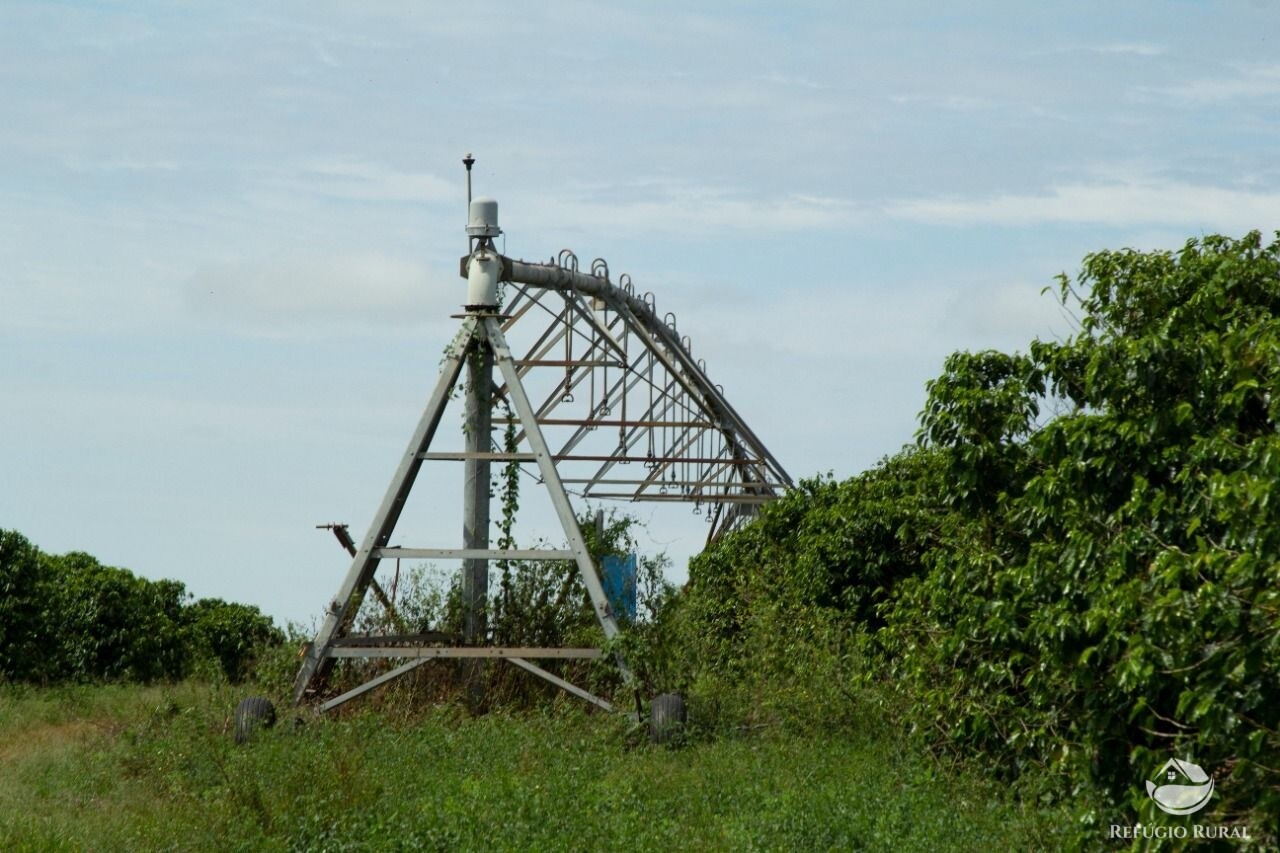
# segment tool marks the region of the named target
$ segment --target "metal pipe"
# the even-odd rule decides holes
[[[465,549],[485,550],[489,549],[490,507],[490,461],[484,456],[491,451],[492,377],[493,357],[489,346],[479,345],[468,358],[465,409],[466,423],[463,501],[464,520],[463,539]],[[465,559],[462,568],[462,592],[464,612],[464,637],[467,644],[483,641],[486,629],[486,607],[488,592],[488,559],[481,557]]]
[[[789,488],[794,483],[781,465],[710,381],[684,349],[677,334],[656,315],[652,305],[612,284],[606,279],[553,265],[528,263],[503,256],[504,279],[561,291],[568,290],[600,298],[624,308],[641,321],[647,333],[663,343],[672,360],[679,363],[687,374],[696,379],[702,393],[698,395],[715,414],[724,418],[735,434],[744,437]]]

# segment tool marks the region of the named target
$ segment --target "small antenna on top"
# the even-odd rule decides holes
[[[466,169],[467,177],[467,199],[469,207],[472,198],[471,174],[475,159],[470,151],[468,152],[462,161]]]
[[[468,223],[470,222],[472,193],[472,170],[475,160],[471,152],[467,152],[462,161],[466,170],[466,174]],[[474,240],[469,235],[468,240],[468,250],[470,254],[474,247]]]

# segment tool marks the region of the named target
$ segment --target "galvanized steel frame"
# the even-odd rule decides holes
[[[573,427],[553,457],[561,471],[561,480],[587,498],[691,504],[707,510],[709,542],[754,514],[757,505],[770,501],[793,485],[791,478],[707,375],[705,365],[693,357],[689,338],[678,335],[673,314],[660,319],[652,294],[637,295],[628,275],[615,285],[603,260],[593,261],[590,274],[579,273],[577,258],[566,249],[551,263],[535,264],[503,257],[504,279],[516,287],[503,328],[509,329],[541,310],[550,320],[516,364],[523,379],[548,370],[564,370],[564,379],[546,394],[534,414],[542,428]],[[583,452],[579,446],[596,429],[617,427],[618,443],[606,452]],[[619,476],[616,467],[639,461],[649,469],[644,475]],[[560,310],[546,304],[548,292],[560,296],[564,304]],[[584,387],[590,390],[585,412],[577,397]],[[548,357],[562,346],[565,358]],[[599,463],[592,469],[578,470],[587,462]]]
[[[793,485],[790,477],[707,375],[704,364],[693,358],[689,338],[678,335],[673,314],[659,319],[652,293],[637,297],[628,276],[614,285],[602,260],[594,261],[591,274],[579,273],[576,256],[564,250],[553,263],[533,264],[502,257],[502,280],[517,288],[504,313],[470,309],[445,353],[439,377],[392,480],[313,641],[307,648],[293,690],[295,704],[318,692],[336,659],[405,658],[407,662],[321,704],[326,711],[408,672],[432,658],[501,658],[597,706],[612,710],[610,703],[529,662],[528,658],[598,658],[600,649],[503,648],[474,645],[483,629],[469,622],[467,646],[451,647],[422,638],[353,636],[348,632],[368,590],[381,591],[374,578],[380,560],[394,558],[462,560],[472,585],[479,585],[490,560],[574,559],[606,640],[620,631],[573,511],[565,484],[575,485],[582,496],[618,500],[692,503],[697,511],[706,506],[710,542]],[[569,547],[560,549],[489,549],[487,487],[467,493],[463,548],[396,548],[387,545],[424,461],[461,460],[467,465],[470,479],[488,479],[489,462],[532,462],[550,497]],[[488,436],[494,400],[507,399],[525,452],[492,451],[470,434],[464,453],[429,451],[449,398],[469,358],[478,354],[485,370],[472,376],[483,382],[490,364],[500,373],[501,384],[468,393],[468,423],[480,423]],[[505,338],[518,322],[541,314],[551,319],[517,359]],[[546,386],[535,408],[526,389],[527,382],[551,370],[564,370],[564,378]],[[618,441],[611,449],[580,450],[601,427],[618,429]],[[554,453],[544,431],[572,428]],[[640,462],[648,473],[628,476],[616,467]],[[557,310],[546,304],[548,294],[558,294],[564,305]],[[621,659],[617,661],[628,684],[633,676]],[[584,412],[574,393],[588,395]],[[466,277],[469,257],[462,258],[462,274]]]
[[[613,708],[609,703],[528,662],[526,658],[593,658],[601,656],[600,649],[551,649],[474,646],[450,647],[434,644],[407,644],[392,637],[361,637],[358,645],[343,642],[366,593],[372,585],[379,560],[390,558],[422,558],[455,559],[486,565],[489,558],[515,560],[574,559],[606,639],[616,636],[620,631],[578,523],[524,389],[500,325],[492,315],[469,314],[447,351],[437,384],[383,500],[315,639],[304,651],[304,660],[294,685],[295,705],[317,690],[336,660],[347,658],[463,658],[505,658],[552,683],[599,706]],[[519,455],[535,460],[569,544],[569,549],[505,549],[471,548],[443,549],[390,547],[386,546],[423,462],[432,457],[428,450],[465,360],[478,349],[497,366],[507,383],[503,390],[520,418],[532,453]],[[417,667],[407,663],[323,703],[322,710],[329,710]],[[451,458],[501,457],[506,454],[470,451],[459,454],[444,454]],[[631,681],[630,671],[619,661],[625,679]]]

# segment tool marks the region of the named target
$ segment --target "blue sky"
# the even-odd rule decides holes
[[[1044,287],[1094,249],[1179,247],[1189,236],[1280,229],[1280,5],[1275,2],[642,4],[224,3],[201,5],[5,3],[0,8],[0,527],[19,529],[47,551],[84,550],[147,576],[179,578],[194,594],[251,602],[280,618],[309,622],[336,588],[346,560],[314,524],[338,520],[367,525],[428,392],[464,290],[455,264],[465,250],[462,154],[476,152],[476,192],[499,198],[508,254],[541,259],[569,246],[585,259],[601,256],[676,313],[715,380],[794,476],[855,474],[912,439],[926,383],[954,349],[1013,348],[1069,329]],[[645,510],[648,550],[669,549],[678,579],[704,528],[684,510]]]

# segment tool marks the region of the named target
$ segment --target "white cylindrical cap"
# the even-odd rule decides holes
[[[466,306],[471,307],[496,307],[498,303],[498,286],[502,268],[500,256],[495,252],[481,250],[472,255],[468,264],[468,293]]]
[[[476,198],[469,203],[469,218],[466,231],[469,236],[476,237],[495,237],[502,233],[498,225],[498,204],[496,200],[491,198]]]

